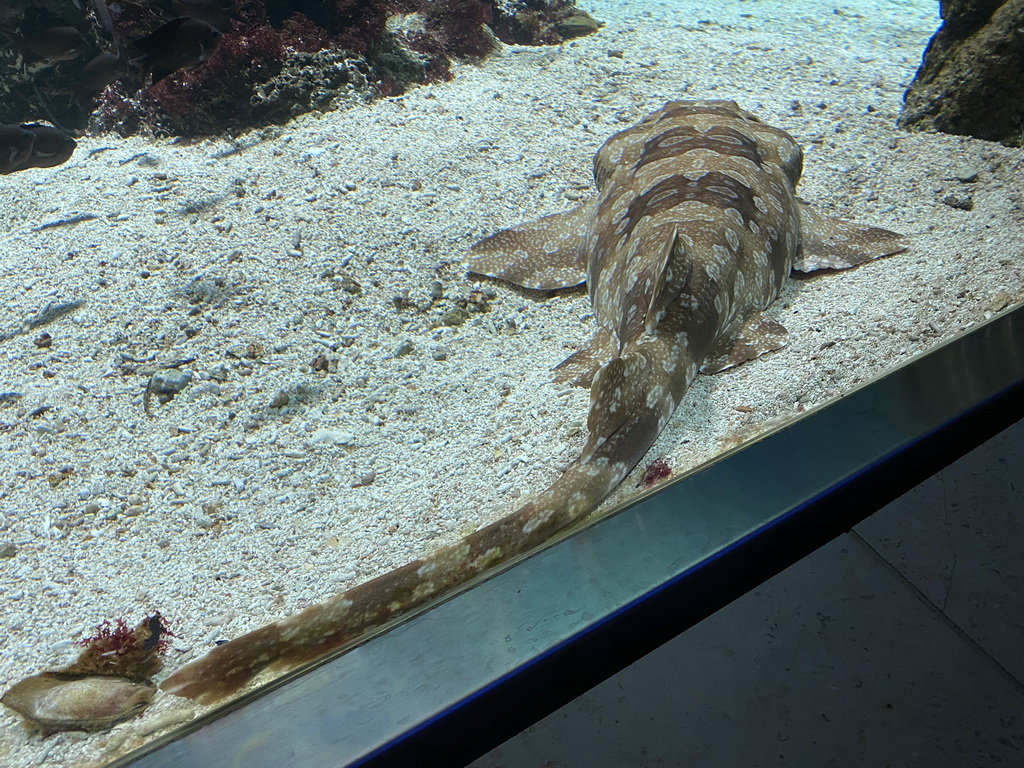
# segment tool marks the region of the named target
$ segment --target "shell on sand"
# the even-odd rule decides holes
[[[46,731],[79,730],[95,730],[107,728],[141,713],[152,703],[156,687],[151,683],[133,681],[123,677],[110,675],[88,675],[53,672],[44,672],[23,679],[6,692],[0,700],[6,706],[22,715],[31,726]]]

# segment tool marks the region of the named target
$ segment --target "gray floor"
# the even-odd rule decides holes
[[[1024,425],[1022,421],[893,503],[845,535],[472,764],[474,768],[638,768],[654,766],[745,768],[895,767],[948,768],[1024,767]]]

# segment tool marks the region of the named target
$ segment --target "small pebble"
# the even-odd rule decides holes
[[[150,380],[147,391],[156,396],[161,405],[166,403],[188,386],[193,377],[192,371],[187,370],[170,369],[154,373]]]
[[[325,428],[317,430],[311,436],[312,441],[318,443],[325,443],[337,445],[346,445],[352,443],[355,438],[354,434],[350,432],[342,430]]]
[[[138,726],[137,732],[140,737],[146,737],[159,730],[186,722],[192,719],[195,715],[195,710],[191,708],[185,708],[163,713],[150,719],[143,725]]]
[[[962,183],[972,183],[978,180],[979,172],[975,167],[965,165],[958,168],[954,171],[954,178],[955,178]]]

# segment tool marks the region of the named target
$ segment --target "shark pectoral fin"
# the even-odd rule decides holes
[[[554,379],[555,383],[569,383],[575,386],[590,387],[597,372],[605,362],[609,360],[617,351],[615,340],[611,332],[602,327],[596,333],[588,345],[575,352],[560,363],[554,368],[555,374]]]
[[[799,206],[802,235],[802,249],[792,268],[805,273],[823,269],[846,269],[871,260],[901,252],[907,249],[908,243],[902,235],[888,230],[857,224],[841,219],[830,217],[816,211],[812,206],[800,201]]]
[[[471,248],[464,266],[471,272],[498,278],[532,289],[550,290],[574,286],[585,282],[587,265],[584,246],[588,222],[592,219],[592,205],[588,203],[573,210],[548,216],[510,229],[500,231],[480,241]]]
[[[744,324],[738,334],[726,334],[718,340],[701,367],[701,373],[710,374],[717,373],[758,357],[765,353],[779,349],[788,343],[788,333],[784,326],[777,322],[766,318],[759,312],[751,315]]]

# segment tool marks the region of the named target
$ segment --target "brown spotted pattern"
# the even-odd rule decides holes
[[[534,548],[593,510],[639,461],[666,424],[699,369],[718,371],[785,345],[785,328],[760,314],[777,297],[791,269],[842,268],[905,249],[896,233],[829,219],[809,209],[794,196],[802,165],[801,149],[787,132],[767,125],[731,101],[675,101],[608,139],[594,158],[596,197],[578,208],[492,235],[471,249],[469,270],[542,290],[566,287],[586,281],[598,325],[592,345],[575,353],[556,369],[556,379],[590,387],[589,434],[581,458],[547,489],[509,515],[450,546],[347,591],[329,601],[235,639],[176,671],[162,685],[163,690],[211,702],[236,690],[264,668],[288,668],[334,650],[487,569]]]

